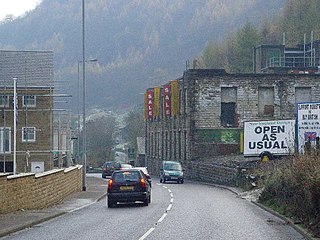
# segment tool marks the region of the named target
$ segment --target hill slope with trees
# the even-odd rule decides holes
[[[285,0],[273,0],[269,1],[259,0],[196,0],[110,0],[106,1],[94,0],[86,0],[86,51],[88,59],[94,58],[99,60],[95,63],[87,63],[87,75],[88,107],[97,106],[101,108],[107,108],[132,105],[143,101],[142,93],[146,88],[162,84],[170,80],[181,76],[186,66],[186,61],[194,58],[199,55],[209,40],[223,39],[225,33],[237,28],[246,22],[249,17],[254,24],[261,24],[261,19],[270,18],[280,12]],[[55,80],[65,82],[56,86],[77,97],[78,61],[82,59],[82,10],[81,1],[75,0],[43,0],[36,9],[17,19],[8,19],[0,22],[0,49],[25,50],[54,50],[55,60]],[[74,98],[74,107],[77,98]]]

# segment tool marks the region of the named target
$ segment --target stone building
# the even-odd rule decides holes
[[[1,113],[0,122],[0,172],[13,172],[14,152],[14,121],[13,98],[14,93],[13,82],[14,77],[17,81],[17,106],[16,155],[16,173],[32,171],[32,167],[40,168],[40,170],[45,170],[52,169],[53,165],[52,159],[53,129],[53,52],[49,51],[6,51],[0,50],[0,109]]]
[[[195,164],[201,162],[215,161],[215,157],[241,153],[241,138],[245,121],[258,120],[291,119],[295,119],[297,102],[320,102],[320,74],[228,74],[224,70],[206,69],[190,69],[184,72],[183,77],[157,88],[148,89],[145,96],[146,142],[146,159],[148,167],[157,173],[161,160],[177,160],[183,163],[189,175],[194,175],[195,168],[203,167]],[[173,100],[172,83],[178,83],[178,94],[177,99]],[[173,108],[178,108],[177,112],[173,114]],[[178,99],[178,104],[174,103]]]

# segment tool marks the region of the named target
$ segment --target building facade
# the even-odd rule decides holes
[[[14,166],[14,145],[16,145],[16,165],[15,168],[17,173],[33,171],[40,169],[40,171],[51,169],[53,168],[52,154],[53,138],[53,52],[49,51],[0,51],[0,109],[1,113],[0,122],[0,172],[13,172]],[[17,82],[16,92],[17,94],[16,134],[14,134],[14,115],[13,102],[14,96],[13,77]],[[14,141],[16,135],[16,144]]]
[[[188,167],[192,162],[211,161],[217,156],[235,154],[240,154],[244,122],[247,121],[264,120],[295,119],[296,113],[296,102],[320,102],[320,74],[228,74],[224,70],[206,69],[191,69],[184,72],[183,77],[160,87],[148,89],[145,96],[146,144],[146,160],[151,169],[159,169],[161,160],[178,160]],[[173,91],[174,87],[173,83],[177,84],[176,97]]]

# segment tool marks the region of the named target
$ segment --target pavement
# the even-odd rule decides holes
[[[56,205],[52,207],[40,210],[24,210],[22,209],[16,212],[7,214],[0,214],[0,238],[10,234],[41,223],[47,221],[51,219],[80,209],[88,206],[100,200],[106,196],[107,184],[107,180],[91,176],[87,176],[87,191],[78,192],[73,194],[66,199],[60,204]]]

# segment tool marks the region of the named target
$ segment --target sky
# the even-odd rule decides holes
[[[6,15],[11,14],[17,17],[23,14],[27,11],[29,11],[33,9],[37,6],[37,4],[41,2],[41,0],[0,0],[0,21],[3,20],[3,19]]]

